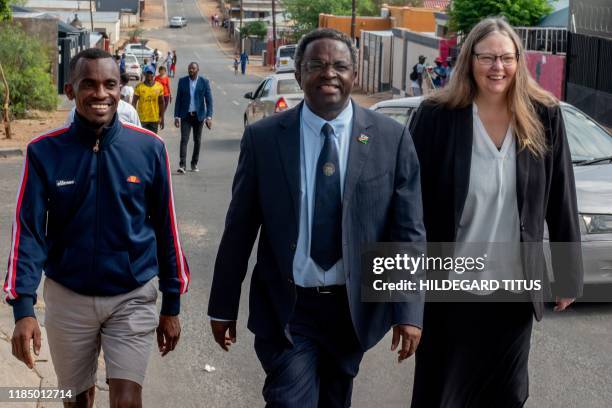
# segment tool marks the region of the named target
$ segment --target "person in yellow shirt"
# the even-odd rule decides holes
[[[154,80],[154,73],[153,69],[149,67],[145,67],[145,81],[136,86],[134,93],[133,104],[139,115],[142,127],[156,133],[164,127],[164,117],[165,105],[163,97],[164,91],[163,86]]]

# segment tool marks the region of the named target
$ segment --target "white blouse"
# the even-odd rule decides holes
[[[524,279],[520,257],[520,226],[516,190],[516,142],[510,126],[507,131],[501,149],[498,149],[489,136],[478,114],[477,104],[473,103],[473,134],[469,186],[467,196],[457,232],[455,256],[482,256],[486,253],[486,267],[484,271],[470,274],[451,274],[456,279],[474,279],[478,278],[486,280],[517,279]],[[470,291],[475,294],[490,294],[492,290]]]

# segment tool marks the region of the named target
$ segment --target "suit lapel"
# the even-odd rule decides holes
[[[376,142],[376,135],[372,134],[373,132],[368,133],[367,130],[373,125],[368,120],[363,108],[362,108],[353,101],[350,102],[353,104],[353,120],[352,129],[349,142],[349,150],[347,167],[345,179],[343,199],[343,218],[347,208],[346,203],[349,203],[354,191],[357,182],[365,165],[370,149],[371,144]],[[367,143],[362,143],[357,139],[363,135],[367,136]]]
[[[303,101],[284,117],[280,123],[281,131],[276,135],[280,156],[293,203],[296,230],[299,226],[300,202],[300,140],[300,118]]]
[[[455,129],[455,134],[451,133],[450,137],[455,138],[454,182],[455,210],[455,236],[461,218],[467,196],[469,185],[471,158],[473,138],[473,123],[472,104],[467,107],[456,111],[455,115],[456,127],[451,125],[450,129]]]
[[[526,149],[519,151],[518,141],[517,143],[516,150],[516,188],[519,217],[521,217],[524,201],[525,201],[528,184],[531,153]]]

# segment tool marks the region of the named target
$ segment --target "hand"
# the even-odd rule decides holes
[[[575,298],[561,298],[557,297],[556,300],[556,305],[554,308],[554,312],[559,312],[563,311],[571,304],[575,301]]]
[[[180,120],[179,118],[175,118],[174,121],[174,123],[175,127],[179,128],[180,126]]]
[[[41,332],[37,320],[33,317],[25,317],[18,320],[16,323],[11,341],[12,345],[12,354],[19,360],[25,363],[29,369],[34,369],[34,359],[30,352],[30,341],[33,341],[34,354],[38,356],[40,352],[41,344]]]
[[[163,115],[160,120],[159,125],[160,130],[163,129],[164,129],[164,120]]]
[[[162,357],[169,353],[170,351],[174,350],[179,340],[181,331],[180,321],[178,315],[174,316],[160,315],[159,324],[156,330],[157,334],[157,339],[159,350],[162,354]]]
[[[206,126],[209,130],[212,129],[212,119],[207,118],[206,120],[205,118],[205,124]]]
[[[231,344],[236,342],[236,321],[223,321],[211,320],[211,327],[213,335],[215,340],[220,346],[223,350],[228,351]],[[225,334],[228,332],[229,330],[229,334]]]
[[[399,344],[400,336],[402,339],[402,344],[401,348],[398,352],[398,363],[400,363],[415,353],[421,337],[421,329],[417,327],[409,325],[397,325],[393,327],[391,351],[395,351]]]

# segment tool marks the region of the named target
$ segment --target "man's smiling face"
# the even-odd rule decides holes
[[[71,99],[75,99],[76,109],[79,114],[96,127],[101,127],[110,124],[117,109],[120,98],[120,75],[118,66],[112,58],[105,58],[93,59],[81,58],[78,62],[75,70],[76,74],[74,79],[65,88],[67,96]]]

